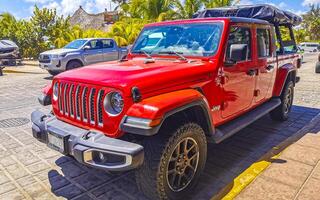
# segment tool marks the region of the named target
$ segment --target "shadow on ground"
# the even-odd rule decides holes
[[[54,76],[48,76],[43,78],[46,80],[53,80]]]
[[[209,144],[208,149],[208,157],[206,167],[198,185],[188,199],[209,199],[224,189],[227,193],[232,187],[233,180],[246,169],[254,163],[273,148],[297,133],[302,128],[310,122],[316,115],[320,113],[319,109],[310,108],[298,106],[293,106],[289,120],[282,123],[272,121],[267,115],[253,124],[239,132],[219,145]],[[55,195],[69,199],[146,199],[138,190],[135,182],[134,173],[130,172],[122,174],[112,175],[102,171],[86,167],[79,164],[69,157],[61,157],[55,162],[61,169],[63,173],[61,174],[54,170],[51,170],[48,175],[52,191]],[[284,163],[284,160],[270,158],[270,162]]]

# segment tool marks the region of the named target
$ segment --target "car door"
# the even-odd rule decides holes
[[[103,62],[103,44],[101,40],[95,39],[94,40],[90,40],[85,46],[84,49],[84,53],[83,53],[86,64],[90,64],[94,63]]]
[[[119,53],[117,47],[114,42],[113,40],[109,39],[104,39],[102,40],[103,46],[103,60],[106,61],[118,60],[119,58]]]
[[[257,82],[255,92],[255,102],[259,103],[264,101],[271,97],[271,91],[273,83],[273,79],[275,75],[276,62],[276,58],[273,49],[273,43],[271,39],[271,31],[270,26],[258,26],[256,30],[256,44],[257,52],[256,50],[257,63],[258,71],[257,78]]]
[[[255,82],[256,78],[255,75],[256,69],[252,54],[253,50],[252,29],[250,25],[235,25],[231,26],[227,43],[224,66],[223,67],[223,71],[225,78],[223,86],[223,91],[224,95],[223,99],[222,118],[228,118],[243,112],[251,107],[254,95]],[[243,59],[233,64],[226,64],[228,60],[232,60],[230,52],[232,44],[247,44],[247,56]]]

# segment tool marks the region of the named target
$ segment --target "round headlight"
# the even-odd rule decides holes
[[[53,87],[53,99],[56,100],[58,99],[58,83],[55,83]]]
[[[105,96],[104,103],[104,108],[107,113],[112,116],[115,116],[121,113],[123,109],[124,105],[124,101],[122,95],[118,92],[110,92]]]

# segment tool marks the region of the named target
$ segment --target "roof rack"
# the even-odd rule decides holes
[[[206,9],[195,14],[192,18],[199,18],[222,17],[234,17],[253,18],[267,21],[275,25],[293,25],[291,26],[299,25],[302,21],[301,17],[288,11],[284,11],[279,9],[274,6],[267,4],[260,4],[256,5],[244,5],[228,7],[215,8],[211,9]]]

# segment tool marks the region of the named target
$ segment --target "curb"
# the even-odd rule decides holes
[[[233,199],[253,181],[257,178],[259,174],[260,174],[271,165],[272,161],[278,158],[281,153],[288,147],[293,144],[304,136],[306,132],[308,132],[315,124],[319,123],[320,119],[320,114],[316,115],[310,122],[299,130],[294,134],[278,145],[274,147],[268,152],[261,157],[258,161],[254,163],[244,171],[231,182],[224,187],[220,192],[212,197],[211,200],[217,200],[221,199],[226,200]]]

